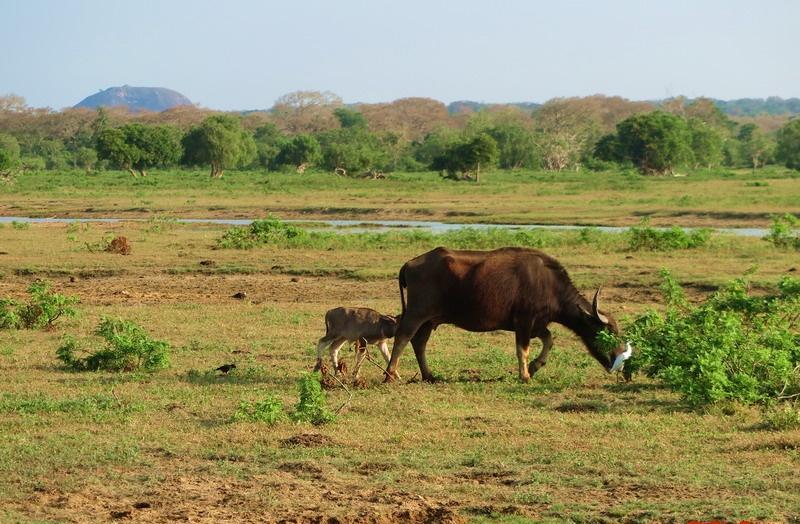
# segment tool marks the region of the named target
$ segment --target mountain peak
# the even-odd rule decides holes
[[[188,105],[193,105],[189,99],[180,93],[166,88],[156,87],[136,87],[127,85],[111,87],[89,96],[74,106],[76,108],[116,107],[120,106],[125,107],[131,112],[146,111],[160,112],[177,106]]]

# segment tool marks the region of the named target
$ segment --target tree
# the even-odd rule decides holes
[[[358,111],[342,107],[341,107],[334,110],[334,115],[338,120],[342,128],[350,128],[354,127],[367,128],[367,121],[363,114]]]
[[[738,145],[738,155],[743,163],[754,169],[762,167],[771,156],[773,143],[771,141],[759,127],[752,123],[748,123],[741,126],[737,137]]]
[[[254,138],[257,154],[257,162],[263,167],[269,170],[274,170],[280,165],[278,158],[281,151],[288,142],[288,138],[272,123],[267,123],[255,129]]]
[[[547,102],[534,113],[536,132],[535,141],[541,153],[543,168],[550,170],[560,171],[571,166],[576,166],[593,141],[592,138],[599,133],[599,124],[590,117],[591,113],[579,100],[573,99],[560,100],[556,99]]]
[[[388,160],[388,155],[382,142],[375,134],[371,133],[364,127],[348,127],[341,129],[327,132],[320,135],[320,141],[322,148],[322,162],[325,168],[332,170],[344,169],[346,173],[361,173],[367,170],[376,169],[383,169]]]
[[[691,160],[691,134],[685,120],[679,116],[661,111],[657,111],[645,114],[637,114],[619,123],[617,127],[617,135],[621,153],[624,159],[629,160],[643,172],[647,174],[661,174],[672,172],[674,168]]]
[[[199,126],[192,129],[184,138],[183,143],[185,151],[184,162],[191,165],[209,164],[211,168],[211,178],[222,178],[225,169],[249,164],[256,158],[256,146],[252,136],[242,128],[240,120],[232,115],[215,115],[207,118]]]
[[[314,136],[307,134],[298,134],[285,142],[282,147],[278,155],[277,160],[278,164],[283,165],[290,165],[300,169],[304,165],[308,166],[317,163],[321,157],[321,151],[320,144]]]
[[[723,154],[723,137],[720,131],[710,125],[697,117],[691,117],[688,121],[688,125],[691,136],[691,147],[695,167],[703,166],[709,168],[719,165],[722,160]]]
[[[434,161],[434,168],[446,170],[449,178],[464,179],[471,179],[474,172],[474,181],[479,181],[481,169],[489,167],[497,161],[498,153],[497,143],[488,133],[482,133],[474,137],[452,146],[441,156]]]
[[[337,120],[334,114],[334,110],[342,105],[342,101],[340,97],[328,91],[323,92],[315,91],[297,91],[283,95],[278,98],[270,111],[280,127],[291,134],[300,133],[314,133],[337,128]]]
[[[795,118],[778,131],[778,142],[776,154],[777,158],[785,164],[788,168],[800,170],[800,119]]]
[[[8,179],[20,165],[20,148],[16,139],[10,134],[0,133],[0,179]]]
[[[179,161],[183,152],[181,144],[180,130],[171,126],[145,125],[138,123],[133,123],[117,128],[110,128],[100,131],[97,140],[97,150],[99,157],[129,171],[134,177],[138,174],[145,177],[148,169],[158,166],[173,165]]]

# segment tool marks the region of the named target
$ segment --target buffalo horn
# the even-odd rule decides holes
[[[599,311],[599,296],[601,289],[599,287],[594,296],[592,304],[592,312],[594,316],[604,324],[609,324],[608,318]]]

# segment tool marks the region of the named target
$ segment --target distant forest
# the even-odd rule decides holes
[[[791,98],[785,99],[778,97],[770,97],[766,98],[746,98],[730,100],[711,99],[716,106],[724,113],[730,116],[747,116],[752,117],[762,115],[791,115],[800,114],[800,98]],[[498,104],[493,104],[464,100],[450,103],[447,107],[451,115],[466,111],[469,112],[478,111]],[[543,104],[532,102],[519,102],[507,104],[525,110],[534,110]],[[676,99],[668,99],[664,100],[655,100],[650,103],[659,106]],[[686,99],[686,102],[691,103],[694,99]]]
[[[479,180],[481,172],[498,168],[558,171],[636,169],[645,174],[670,174],[682,169],[759,168],[772,163],[800,170],[800,119],[785,112],[799,104],[797,99],[742,100],[727,102],[729,111],[758,112],[758,107],[784,114],[729,115],[716,100],[675,98],[654,103],[600,95],[554,99],[541,104],[479,104],[467,101],[449,105],[429,98],[405,98],[386,103],[348,105],[331,92],[297,91],[281,96],[269,110],[221,112],[184,104],[161,112],[130,112],[125,108],[74,108],[61,111],[29,107],[23,98],[14,95],[0,96],[0,180],[10,181],[16,174],[28,171],[78,169],[88,170],[125,169],[135,176],[146,176],[150,169],[199,166],[210,167],[211,177],[221,177],[226,169],[277,171],[319,170],[349,176],[380,176],[391,171],[434,172],[456,180]]]

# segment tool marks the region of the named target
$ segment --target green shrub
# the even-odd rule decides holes
[[[261,422],[269,425],[273,425],[284,418],[283,405],[281,401],[274,396],[267,396],[264,400],[253,402],[243,401],[234,415],[234,421]]]
[[[306,238],[309,233],[301,228],[289,225],[272,216],[264,220],[253,221],[249,226],[232,228],[225,232],[217,242],[219,247],[225,248],[248,249],[261,245],[274,244],[281,244],[289,240]]]
[[[774,294],[759,296],[751,294],[745,279],[734,280],[701,304],[691,305],[684,299],[682,291],[669,274],[664,272],[663,290],[667,301],[667,309],[663,314],[652,310],[638,317],[626,331],[626,338],[634,346],[634,355],[626,364],[627,376],[639,371],[659,379],[683,396],[691,405],[698,406],[728,400],[751,404],[764,404],[777,400],[784,400],[800,393],[800,332],[797,327],[800,316],[800,280],[787,277],[781,279]]]
[[[168,342],[152,339],[142,327],[130,321],[105,317],[101,321],[95,333],[105,341],[105,346],[83,356],[77,356],[81,351],[78,341],[69,336],[65,336],[56,352],[57,358],[62,361],[67,368],[77,371],[94,371],[98,370],[117,371],[136,371],[141,370],[151,372],[168,367],[170,346]]]
[[[18,313],[19,304],[13,300],[7,299],[0,299],[0,329],[15,329],[20,327],[20,321]]]
[[[53,292],[50,283],[45,281],[36,281],[29,286],[28,291],[30,298],[27,303],[22,304],[10,299],[0,299],[0,329],[36,328],[49,327],[60,317],[73,317],[78,313],[73,306],[80,301],[77,297],[58,294]]]
[[[321,377],[317,371],[313,373],[306,373],[299,379],[298,384],[299,394],[300,398],[291,417],[294,421],[301,422],[309,422],[315,425],[320,425],[335,420],[335,415],[327,408],[325,394],[322,388]]]
[[[695,229],[688,233],[677,226],[664,230],[655,229],[649,225],[649,220],[644,218],[639,226],[631,227],[628,233],[628,246],[630,250],[635,251],[643,250],[662,251],[697,248],[704,246],[708,243],[711,233],[710,229]]]
[[[800,428],[800,410],[797,404],[787,403],[781,406],[769,409],[764,412],[764,421],[767,428],[778,431],[791,430]]]
[[[51,288],[51,284],[45,281],[36,281],[29,286],[28,291],[31,297],[29,303],[21,307],[18,313],[21,327],[33,328],[50,327],[59,317],[74,317],[78,312],[72,307],[80,301],[77,297],[54,293]]]
[[[30,228],[30,223],[26,222],[12,221],[11,224],[12,224],[12,228],[18,230],[26,230]]]
[[[782,216],[773,216],[770,228],[770,233],[763,238],[777,248],[786,249],[795,249],[800,250],[800,224],[800,220],[792,214],[787,213]]]

